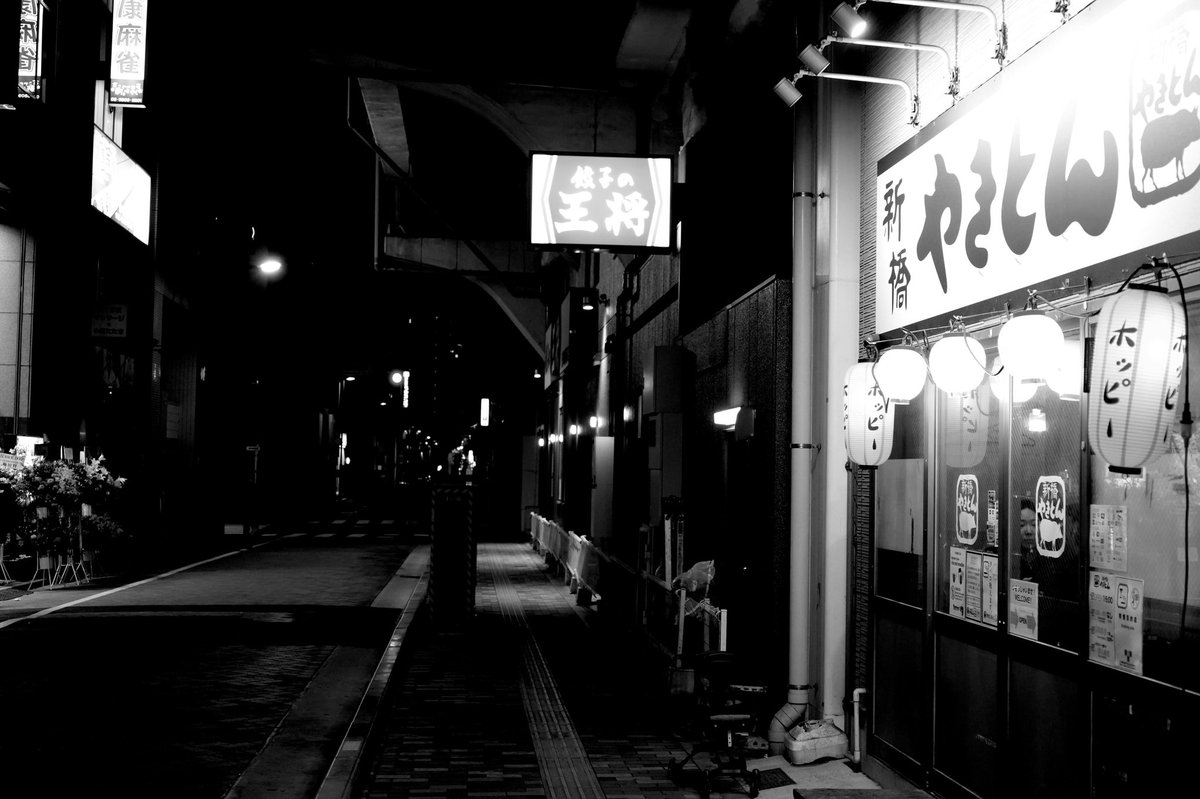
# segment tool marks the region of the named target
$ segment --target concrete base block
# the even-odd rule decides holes
[[[827,757],[845,757],[848,751],[848,740],[845,734],[830,721],[826,720],[809,721],[798,726],[791,731],[785,744],[785,755],[788,761],[794,765],[802,765]]]

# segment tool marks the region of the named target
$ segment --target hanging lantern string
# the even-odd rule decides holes
[[[985,363],[981,362],[973,350],[968,346],[967,348],[973,359],[989,377],[997,377],[1005,368],[1002,363],[995,373],[989,371]],[[963,321],[963,317],[954,317],[952,321],[957,321],[959,330],[964,336],[968,335],[966,329],[965,323]]]
[[[1193,421],[1190,410],[1190,370],[1186,361],[1190,354],[1190,341],[1186,294],[1179,271],[1170,262],[1167,255],[1160,256],[1152,256],[1150,262],[1141,264],[1129,275],[1121,286],[1121,290],[1125,289],[1141,270],[1153,270],[1160,279],[1162,269],[1169,269],[1176,279],[1184,312],[1184,341],[1185,353],[1184,376],[1184,402],[1180,420],[1180,431],[1183,442],[1183,481],[1185,492],[1183,533],[1184,537],[1184,553],[1190,552],[1190,516],[1189,447]],[[1189,586],[1190,558],[1184,557],[1183,595],[1179,623],[1179,641],[1183,642],[1186,629],[1186,609],[1188,605],[1187,597]],[[1185,680],[1181,680],[1181,690],[1187,691]],[[1182,257],[1198,255],[1189,253]]]

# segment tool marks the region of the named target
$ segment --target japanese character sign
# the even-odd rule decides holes
[[[144,100],[144,93],[146,42],[146,22],[149,0],[114,0],[110,46],[110,73],[109,88],[111,105],[140,106]]]
[[[1036,518],[1035,541],[1037,552],[1041,555],[1053,558],[1061,557],[1064,550],[1066,526],[1066,512],[1065,508],[1066,492],[1065,482],[1062,477],[1055,475],[1039,477],[1034,495]]]
[[[967,545],[974,544],[978,537],[979,527],[979,483],[975,475],[965,474],[957,476],[955,498],[956,506],[956,537],[959,542]]]
[[[17,97],[25,99],[41,99],[42,59],[42,45],[45,21],[45,10],[39,0],[21,0],[18,33],[18,81]]]
[[[1058,30],[1046,51],[1030,53],[1013,63],[994,90],[967,98],[938,121],[879,162],[875,193],[875,330],[881,334],[920,324],[974,304],[1129,254],[1152,251],[1157,244],[1194,232],[1200,204],[1200,0],[1148,0],[1142,3],[1106,3],[1086,31]]]
[[[642,158],[617,156],[533,153],[531,174],[531,243],[546,245],[583,246],[618,250],[644,247],[669,250],[671,243],[671,160],[667,158]]]

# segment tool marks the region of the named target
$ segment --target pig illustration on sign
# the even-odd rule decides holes
[[[1147,177],[1156,190],[1159,185],[1155,182],[1153,171],[1158,168],[1165,167],[1174,162],[1176,179],[1182,179],[1185,175],[1182,159],[1185,151],[1190,144],[1200,140],[1200,113],[1196,110],[1180,110],[1173,114],[1152,120],[1146,125],[1141,138],[1141,157],[1144,170],[1142,178],[1142,188],[1144,192]]]

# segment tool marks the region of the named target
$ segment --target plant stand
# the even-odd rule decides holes
[[[73,553],[68,553],[65,557],[60,555],[58,567],[53,576],[50,585],[51,588],[61,587],[69,583],[78,585],[81,581],[81,567],[76,561]],[[68,581],[68,574],[73,578]]]
[[[40,583],[47,586],[51,585],[54,575],[54,555],[43,555],[39,553],[37,556],[37,567],[34,572],[28,585],[28,590],[34,590],[35,584]]]

